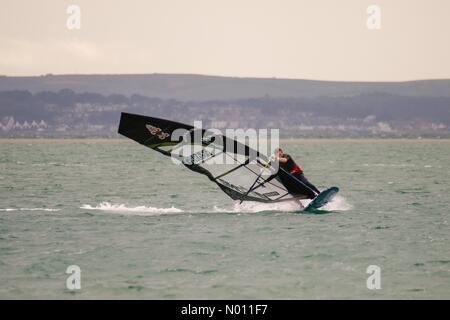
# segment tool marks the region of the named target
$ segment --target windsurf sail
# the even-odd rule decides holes
[[[180,164],[195,172],[205,175],[230,197],[235,200],[246,201],[257,201],[266,203],[308,198],[305,186],[288,172],[281,168],[275,167],[267,156],[234,139],[218,133],[184,124],[163,119],[122,112],[118,132],[123,135],[143,145],[172,158],[173,162]]]

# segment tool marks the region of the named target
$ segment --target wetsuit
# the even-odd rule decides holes
[[[288,159],[286,163],[279,163],[280,167],[284,169],[286,171],[290,173],[296,178],[301,181],[304,185],[306,185],[305,189],[305,193],[311,200],[321,192],[312,184],[308,181],[304,175],[303,171],[299,165],[294,162],[290,156],[291,155],[285,154],[284,158]]]

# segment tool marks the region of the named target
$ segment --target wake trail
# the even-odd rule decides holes
[[[80,209],[95,210],[125,214],[140,215],[147,216],[164,214],[177,213],[181,213],[185,211],[174,207],[166,208],[162,208],[147,206],[140,206],[130,207],[124,204],[112,204],[108,202],[103,202],[96,206],[92,206],[87,204],[83,204]]]
[[[293,202],[273,203],[268,203],[252,202],[248,201],[248,202],[239,203],[235,203],[233,207],[228,209],[226,208],[220,208],[216,206],[214,208],[214,212],[233,213],[247,213],[270,212],[292,212],[299,211],[299,205]]]
[[[6,212],[21,211],[42,211],[53,212],[60,211],[60,209],[42,208],[0,208],[0,211]]]
[[[198,209],[186,210],[180,209],[173,206],[165,208],[164,207],[142,206],[131,206],[124,204],[113,204],[109,202],[103,202],[95,206],[84,204],[79,209],[100,211],[128,215],[153,216],[167,214],[176,214],[185,213],[189,214],[200,213],[247,213],[270,212],[301,212],[299,205],[295,202],[264,203],[256,202],[244,202],[241,204],[236,202],[232,207],[227,208],[215,206],[211,209],[207,209],[197,210]],[[344,197],[337,195],[332,201],[322,208],[325,211],[347,211],[352,209],[353,207]],[[306,207],[311,200],[302,200],[303,205]]]
[[[244,202],[241,204],[235,203],[233,207],[229,209],[224,208],[214,207],[214,212],[235,213],[247,213],[270,212],[301,212],[302,210],[296,202],[263,203],[257,202]],[[326,211],[347,211],[352,209],[354,207],[342,196],[338,195],[333,198],[333,200],[323,207],[321,210]],[[312,200],[301,200],[304,207],[306,207]]]

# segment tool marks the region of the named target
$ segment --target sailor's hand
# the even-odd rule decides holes
[[[269,163],[270,163],[274,162],[278,160],[278,157],[274,155],[273,155],[269,157],[268,162]]]

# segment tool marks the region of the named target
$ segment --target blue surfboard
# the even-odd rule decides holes
[[[339,189],[338,187],[331,187],[323,191],[312,200],[304,210],[305,211],[312,211],[320,209],[322,207],[332,200],[337,193],[338,193]]]

